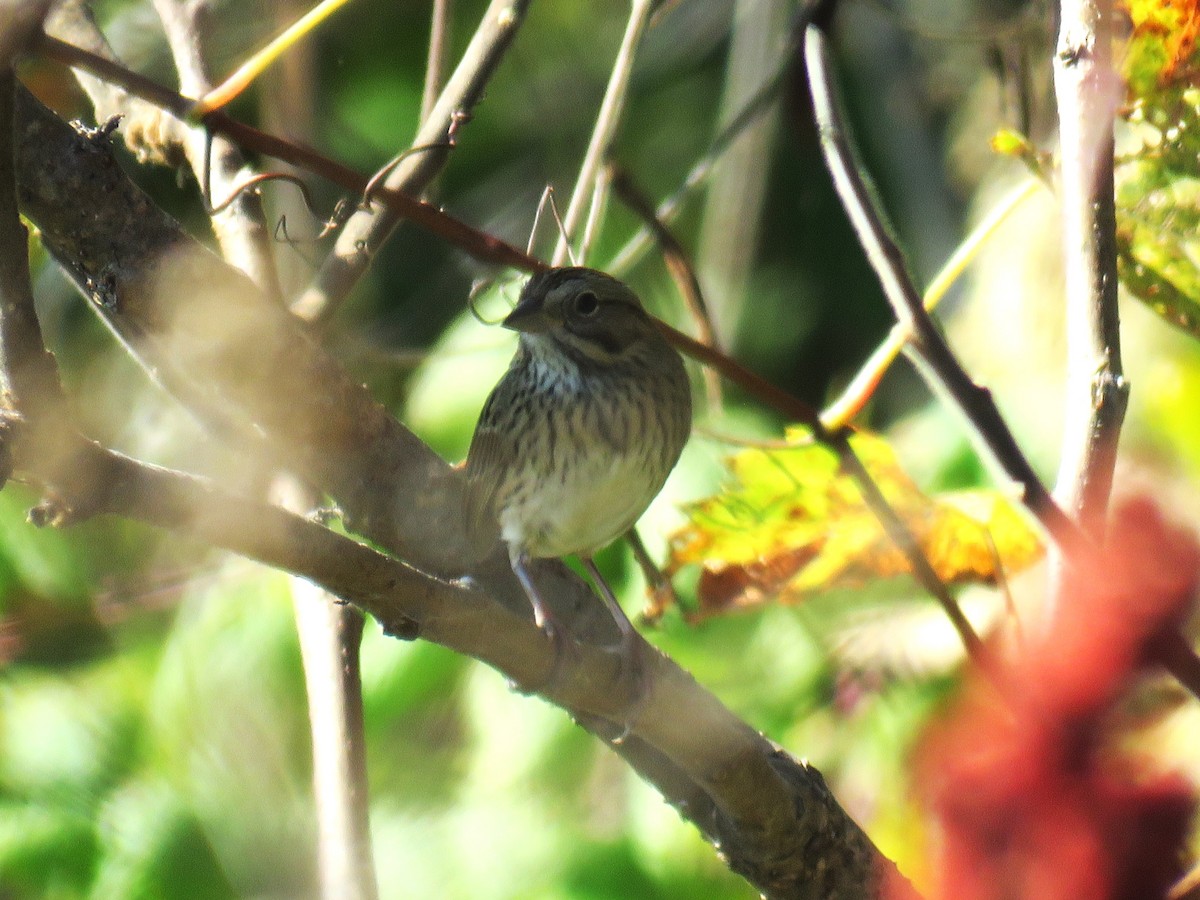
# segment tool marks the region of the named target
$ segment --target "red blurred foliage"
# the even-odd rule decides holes
[[[1179,777],[1146,774],[1134,759],[1115,751],[1112,706],[1155,661],[1157,643],[1180,626],[1195,601],[1200,575],[1200,545],[1191,534],[1168,525],[1151,501],[1139,499],[1124,504],[1116,514],[1106,552],[1072,572],[1051,631],[999,666],[991,679],[973,676],[954,708],[923,742],[916,771],[919,789],[936,816],[940,842],[934,897],[958,900],[1077,900],[1150,900],[1161,897],[1182,873],[1185,838],[1198,801],[1192,786]]]

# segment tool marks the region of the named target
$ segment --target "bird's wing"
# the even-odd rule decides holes
[[[514,461],[518,451],[512,429],[500,427],[506,414],[510,413],[515,399],[512,381],[506,377],[494,389],[484,405],[469,448],[465,469],[466,484],[464,506],[466,530],[472,545],[482,552],[496,539],[498,531],[496,502],[499,489],[508,467]]]

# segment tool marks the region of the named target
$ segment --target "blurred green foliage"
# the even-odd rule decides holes
[[[32,530],[24,512],[37,499],[13,485],[0,494],[0,899],[314,897],[315,837],[304,689],[288,578],[128,524],[99,520],[62,532]],[[389,640],[368,622],[362,666],[375,857],[383,898],[751,898],[755,893],[619,759],[552,707],[513,693],[498,674],[433,645]],[[906,583],[691,625],[670,615],[648,636],[755,727],[822,770],[842,802],[900,864],[920,876],[924,833],[907,792],[907,751],[953,684],[954,651],[929,663],[921,634],[898,631],[887,616]],[[915,259],[940,263],[958,239],[965,212],[1015,165],[990,159],[986,136],[1004,123],[1040,139],[1036,123],[1012,120],[984,45],[921,36],[932,14],[940,31],[982,28],[1028,8],[1010,3],[931,4],[910,0],[892,11],[851,3],[842,42],[849,98],[867,159]],[[816,405],[849,376],[883,335],[891,319],[828,185],[799,74],[782,91],[782,123],[771,149],[762,235],[733,352],[750,366]],[[625,2],[544,3],[533,10],[436,187],[437,203],[522,246],[544,185],[569,190],[624,24]],[[451,460],[463,456],[480,404],[512,353],[512,336],[482,326],[463,311],[474,265],[426,234],[402,226],[332,327],[330,345],[415,431]],[[421,94],[429,3],[357,0],[296,51],[310,62],[299,114],[278,130],[312,124],[300,137],[364,172],[377,168],[412,138]],[[648,32],[615,153],[653,199],[670,194],[712,138],[724,76],[732,2],[683,0]],[[88,428],[99,438],[143,457],[198,471],[234,472],[229,451],[178,412],[88,317],[44,257],[35,257],[40,312]],[[1001,396],[1021,436],[1036,449],[1054,444],[1056,371],[1027,342],[1059,333],[1022,317],[1054,304],[1055,273],[1029,263],[1058,240],[1045,214],[998,238],[972,294],[955,342]],[[1133,396],[1130,443],[1153,477],[1200,476],[1196,417],[1178,413],[1200,390],[1200,357],[1134,317],[1130,357],[1155,390]],[[906,469],[928,490],[989,483],[958,424],[897,369],[868,413],[871,426],[886,431]],[[705,420],[643,529],[659,557],[684,503],[717,489],[728,435],[776,436],[779,419],[730,391],[727,410]],[[148,1],[112,0],[96,5],[113,44],[130,63],[170,83],[171,67]],[[223,73],[273,31],[270,3],[226,0],[213,4],[213,69]],[[207,234],[189,178],[148,170],[127,166],[164,207]],[[651,255],[630,276],[654,310],[686,325],[663,265]],[[86,104],[61,73],[33,62],[27,80],[66,114],[86,116]],[[631,610],[641,602],[641,578],[624,548],[613,548],[600,561]],[[1031,94],[1046,84],[1050,43],[1036,15],[1032,30],[1004,33],[1036,62]],[[285,274],[301,285],[325,248],[302,241],[279,247]],[[632,219],[614,205],[593,262],[601,266],[632,232]],[[453,61],[485,4],[472,0],[454,5]],[[287,212],[291,235],[306,227],[282,185],[267,189],[273,219]],[[686,204],[676,230],[693,247],[704,215],[700,198]],[[237,115],[269,123],[271,94],[256,92],[238,103]],[[879,653],[847,638],[852,620],[884,632]],[[501,286],[482,305],[494,315],[514,293]],[[336,195],[314,183],[321,209],[331,210]],[[677,578],[685,604],[696,573]],[[1054,458],[1035,451],[1035,464],[1049,473]]]

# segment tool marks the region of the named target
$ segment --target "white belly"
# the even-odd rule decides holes
[[[590,555],[631,528],[661,487],[667,475],[638,457],[638,447],[625,453],[605,452],[593,454],[562,470],[560,478],[547,479],[540,483],[536,513],[523,503],[524,497],[516,497],[500,515],[501,534],[505,541],[524,547],[531,556],[538,558],[559,557],[574,554]]]

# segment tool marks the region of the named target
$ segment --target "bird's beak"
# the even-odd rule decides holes
[[[502,322],[503,326],[512,330],[525,333],[535,333],[547,331],[553,326],[550,316],[545,312],[543,298],[539,296],[522,295],[516,306]]]

